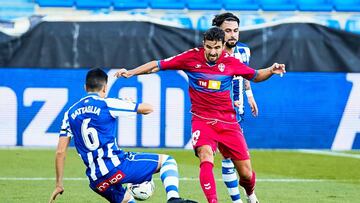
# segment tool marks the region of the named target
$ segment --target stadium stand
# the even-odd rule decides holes
[[[272,21],[277,21],[290,18],[296,15],[293,13],[282,13],[278,15],[273,18],[272,17]]]
[[[222,1],[220,0],[188,0],[187,3],[188,9],[191,10],[221,10],[222,8]]]
[[[16,18],[23,17],[27,17],[33,14],[34,14],[34,6],[35,4],[27,0],[0,0],[0,19],[5,20],[10,20]]]
[[[335,10],[339,11],[350,12],[360,12],[360,0],[333,0],[333,5],[334,3]]]
[[[297,0],[299,10],[302,11],[332,11],[333,9],[333,5],[331,1],[329,0]]]
[[[258,0],[223,0],[223,8],[226,10],[232,11],[233,10],[255,10],[259,10],[260,6],[259,5]]]
[[[241,15],[239,16],[240,22],[240,27],[242,27],[252,25],[260,24],[265,23],[265,19],[262,17],[258,15],[254,15],[250,14],[248,15]]]
[[[153,9],[184,9],[185,7],[185,1],[181,0],[154,0],[150,1],[150,7]]]
[[[44,7],[70,7],[74,6],[74,0],[36,0],[36,2],[39,6]]]
[[[93,9],[110,8],[111,4],[113,3],[109,0],[76,0],[75,4],[77,9]]]
[[[191,20],[188,16],[184,15],[174,14],[167,14],[160,18],[163,20],[169,21],[170,22],[174,22],[178,24],[184,28],[191,29],[193,29],[193,25]]]
[[[329,15],[315,15],[314,17],[318,23],[322,24],[322,25],[337,29],[341,29],[340,22],[338,20],[334,19]]]
[[[211,26],[212,28],[212,17],[213,19],[214,15],[207,14],[209,15],[203,15],[198,18],[197,25],[197,29],[203,31],[204,31],[210,28]]]
[[[241,20],[240,25],[241,27],[289,18],[295,16],[316,19],[317,22],[326,26],[338,29],[342,29],[359,34],[360,17],[348,17],[360,12],[360,0],[0,0],[0,20],[5,21],[10,21],[20,17],[28,17],[34,15],[51,15],[51,11],[59,15],[50,8],[63,8],[70,13],[75,12],[74,8],[86,13],[91,14],[111,13],[120,14],[124,12],[129,15],[136,15],[141,14],[150,18],[154,17],[160,19],[175,23],[182,27],[192,29],[205,30],[211,27],[211,20],[214,15],[225,10],[237,13]],[[165,11],[169,9],[172,10],[178,14]]]
[[[118,10],[137,9],[144,9],[148,8],[157,9],[177,9],[181,10],[185,9],[194,10],[213,10],[246,11],[257,11],[259,10],[270,11],[324,11],[329,12],[333,10],[338,11],[360,12],[360,0],[34,0],[41,7],[70,7],[75,3],[81,9],[89,9],[111,7],[113,4]],[[0,0],[0,3],[5,2],[23,2],[32,3],[32,0]]]
[[[113,5],[115,10],[122,10],[139,9],[144,9],[148,8],[149,4],[147,0],[113,0]]]
[[[261,8],[265,11],[293,11],[297,10],[297,5],[295,1],[293,0],[260,0]]]
[[[360,34],[360,16],[356,16],[351,18],[346,21],[345,30],[351,32],[355,33]]]

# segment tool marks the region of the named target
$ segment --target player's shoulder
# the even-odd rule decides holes
[[[193,48],[188,50],[187,50],[178,54],[174,56],[172,56],[163,60],[163,61],[167,62],[165,61],[170,61],[174,59],[175,58],[179,60],[179,59],[181,60],[185,60],[193,57],[197,57],[196,56],[198,52],[199,54],[200,50],[199,48]]]
[[[103,98],[102,98],[99,96],[94,94],[90,94],[83,97],[75,103],[69,108],[70,111],[77,108],[89,105],[103,105],[105,103]]]
[[[235,56],[228,53],[225,53],[223,59],[224,62],[229,63],[233,63],[238,64],[239,62],[239,61]]]
[[[195,47],[197,48],[192,48],[182,53],[184,54],[191,55],[195,55],[199,53],[200,53],[202,48],[201,48]]]
[[[236,45],[237,48],[248,48],[249,50],[249,46],[246,44],[242,42],[237,42]]]

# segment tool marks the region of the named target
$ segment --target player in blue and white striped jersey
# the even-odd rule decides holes
[[[238,166],[242,166],[237,170],[240,177],[240,185],[243,186],[247,194],[247,200],[251,203],[257,203],[258,201],[254,192],[255,186],[255,174],[252,170],[250,159],[248,160],[232,160],[225,157],[222,161],[222,170],[223,180],[228,189],[230,195],[233,203],[242,203],[238,186],[238,179],[234,165],[234,161],[238,162]],[[231,13],[221,13],[223,14],[216,15],[211,24],[220,28],[225,31],[226,51],[234,57],[238,59],[243,63],[249,66],[250,60],[250,50],[248,46],[238,41],[239,39],[239,18]],[[250,82],[240,76],[233,78],[233,99],[235,108],[237,111],[238,121],[242,123],[244,112],[244,98],[243,92],[245,91],[249,105],[251,109],[253,116],[258,116],[258,108],[251,90]]]
[[[154,173],[160,172],[161,178],[167,194],[167,201],[172,203],[185,202],[193,202],[195,201],[180,199],[178,191],[178,181],[179,183],[177,163],[171,156],[162,154],[141,153],[125,152],[118,147],[116,137],[116,118],[120,116],[126,116],[138,114],[148,114],[153,111],[152,106],[145,103],[136,103],[124,100],[113,98],[106,98],[107,90],[107,75],[102,69],[92,69],[87,73],[85,89],[88,94],[72,106],[65,112],[58,143],[55,162],[56,168],[56,186],[51,196],[50,202],[53,202],[58,194],[62,194],[64,190],[63,183],[63,176],[66,151],[72,138],[78,153],[86,166],[86,173],[90,182],[90,188],[108,200],[109,202],[124,203],[134,202],[131,196],[121,184],[130,183],[136,184],[151,180]]]

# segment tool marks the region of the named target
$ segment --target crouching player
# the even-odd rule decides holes
[[[121,184],[130,183],[136,184],[151,180],[154,173],[160,172],[161,179],[166,190],[167,198],[167,203],[197,203],[194,201],[179,198],[178,187],[179,180],[177,163],[171,156],[162,154],[140,153],[125,152],[117,146],[115,126],[117,117],[123,115],[138,114],[148,114],[153,111],[152,106],[145,103],[135,103],[113,98],[106,98],[107,92],[107,75],[102,69],[92,69],[87,73],[85,89],[88,94],[77,102],[66,111],[64,116],[57,148],[55,161],[56,175],[56,185],[49,202],[55,201],[56,197],[64,192],[63,179],[66,151],[72,137],[77,151],[86,166],[86,173],[90,182],[89,186],[94,191],[112,203],[123,203],[134,202],[131,196]]]

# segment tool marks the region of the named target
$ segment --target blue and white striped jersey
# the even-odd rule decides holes
[[[238,110],[238,113],[242,115],[244,112],[244,103],[243,99],[244,87],[243,78],[240,76],[236,76],[238,77],[234,77],[233,84],[233,100],[235,101],[239,101],[240,103]],[[250,49],[247,45],[240,42],[237,42],[237,44],[234,50],[233,56],[238,59],[243,63],[248,66],[249,66],[250,60]]]
[[[65,112],[60,134],[60,136],[67,136],[72,137],[77,151],[87,168],[86,170],[86,174],[90,179],[94,181],[105,175],[115,167],[119,165],[125,153],[118,147],[116,139],[116,130],[115,126],[116,122],[116,117],[124,115],[125,116],[134,115],[137,111],[138,105],[139,104],[114,98],[102,98],[97,95],[92,93],[82,98]]]

